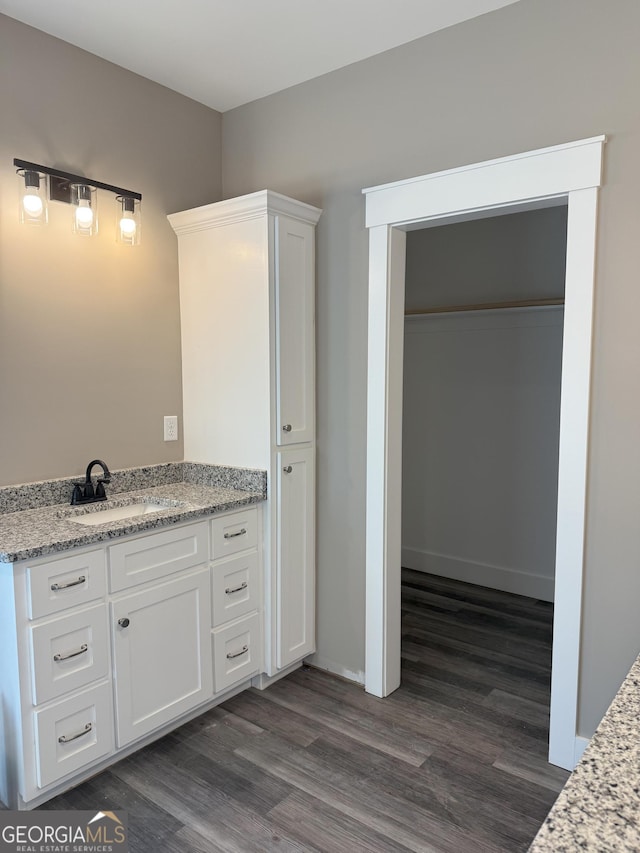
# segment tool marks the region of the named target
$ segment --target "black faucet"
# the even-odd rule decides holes
[[[85,483],[78,483],[74,484],[71,500],[71,504],[74,505],[106,500],[107,496],[105,491],[104,484],[110,483],[111,475],[106,463],[99,459],[95,459],[90,462],[86,468]],[[97,479],[96,487],[94,489],[91,477],[92,470],[95,465],[99,465],[102,469],[103,473],[102,477]]]

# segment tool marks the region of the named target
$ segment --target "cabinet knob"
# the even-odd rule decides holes
[[[282,428],[284,432],[291,432],[292,428],[292,425],[290,424],[284,424]]]
[[[129,626],[130,622],[129,618],[125,617],[118,619],[118,625],[123,628],[125,628]]]
[[[292,466],[290,465],[288,465],[283,468],[284,473],[290,474],[292,471]]]

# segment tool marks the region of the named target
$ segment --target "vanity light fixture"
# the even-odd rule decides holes
[[[47,188],[47,175],[38,169],[19,168],[17,173],[20,179],[19,215],[21,224],[40,225],[44,224],[48,221]]]
[[[116,240],[120,243],[127,245],[138,245],[140,241],[140,201],[133,197],[120,195],[116,197],[117,211],[117,217]]]
[[[94,236],[98,231],[97,204],[97,191],[95,187],[85,183],[70,183],[71,198],[71,202],[74,206],[72,222],[72,229],[74,233],[83,236]]]
[[[97,190],[105,190],[116,195],[117,212],[116,225],[116,238],[119,243],[132,246],[140,243],[140,205],[142,194],[53,168],[15,158],[14,162],[20,182],[20,222],[26,224],[45,224],[48,220],[47,198],[73,205],[72,229],[74,233],[85,236],[92,236],[98,233]]]

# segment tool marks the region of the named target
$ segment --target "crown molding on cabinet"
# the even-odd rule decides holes
[[[186,234],[250,219],[266,214],[280,214],[312,225],[316,224],[322,212],[321,209],[269,190],[264,190],[231,199],[213,203],[189,210],[168,215],[168,219],[176,234]]]

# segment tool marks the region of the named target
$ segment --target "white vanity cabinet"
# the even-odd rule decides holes
[[[280,675],[315,651],[315,226],[321,210],[270,191],[263,191],[171,215],[169,219],[178,237],[179,249],[185,458],[197,462],[224,460],[229,464],[268,470],[269,498],[265,511],[264,544],[264,672],[270,676]]]
[[[134,749],[173,728],[240,689],[250,686],[251,678],[262,671],[262,508],[254,506],[125,538],[107,544],[17,564],[0,563],[0,640],[4,657],[0,672],[0,800],[10,807],[27,808],[38,805]]]

